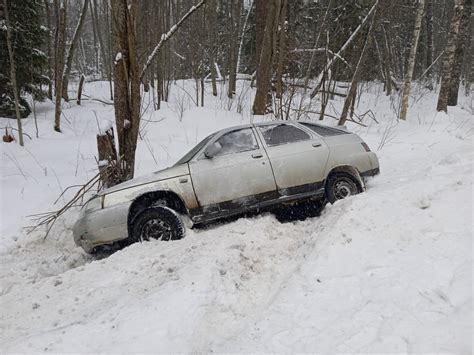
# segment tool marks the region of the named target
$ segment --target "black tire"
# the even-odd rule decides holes
[[[334,173],[329,176],[327,181],[326,188],[326,192],[327,200],[332,204],[336,201],[355,195],[361,192],[359,185],[356,180],[353,176],[347,173]]]
[[[133,221],[130,230],[131,234],[130,238],[133,242],[140,241],[140,242],[152,239],[162,240],[166,241],[182,239],[185,235],[185,227],[183,222],[179,215],[173,210],[165,206],[154,206],[146,209],[139,214],[137,216]]]

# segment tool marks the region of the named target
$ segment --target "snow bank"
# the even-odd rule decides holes
[[[78,211],[72,211],[60,219],[45,242],[41,230],[27,236],[22,228],[31,223],[27,215],[54,208],[53,202],[65,187],[83,182],[95,172],[95,134],[113,121],[113,106],[85,100],[80,108],[73,103],[64,105],[63,135],[52,131],[54,111],[50,103],[38,105],[40,138],[26,142],[26,150],[14,144],[2,144],[1,174],[0,303],[0,351],[5,352],[304,352],[472,352],[472,232],[473,122],[469,111],[461,106],[450,110],[450,115],[433,114],[434,96],[429,94],[420,99],[418,106],[410,109],[409,121],[398,123],[393,117],[391,101],[374,91],[361,97],[360,110],[371,108],[381,124],[370,123],[369,127],[349,126],[365,138],[373,150],[378,149],[382,173],[368,182],[368,192],[327,207],[320,217],[282,225],[270,214],[189,231],[185,239],[171,243],[155,241],[133,245],[104,259],[92,258],[73,245],[71,229]],[[187,104],[181,118],[174,107],[182,104],[174,100],[159,111],[146,110],[137,152],[137,176],[170,165],[203,137],[218,129],[247,122],[249,118],[223,109],[222,102],[207,95],[205,109]],[[85,90],[89,96],[107,98],[107,83],[86,83]],[[34,136],[34,121],[24,119],[25,130]],[[192,83],[172,85],[172,97],[182,87]],[[242,104],[249,106],[250,96]]]

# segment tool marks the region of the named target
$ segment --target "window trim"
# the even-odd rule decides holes
[[[305,121],[298,122],[298,124],[305,129],[310,131],[317,136],[322,138],[327,137],[331,137],[340,135],[349,134],[350,133],[335,127],[326,126],[317,124],[317,123]],[[312,126],[324,129],[335,132],[335,134],[331,135],[324,135],[311,128],[310,126]]]
[[[307,132],[303,129],[293,124],[289,123],[275,123],[277,124],[273,124],[258,126],[256,127],[263,143],[268,147],[275,147],[284,145],[288,144],[292,144],[307,141],[309,141],[313,139],[312,135]],[[268,144],[265,138],[261,129],[264,128],[275,126],[283,126],[290,126],[298,130],[299,130],[307,135],[307,138],[305,139],[298,140],[294,141],[281,143],[277,144]]]

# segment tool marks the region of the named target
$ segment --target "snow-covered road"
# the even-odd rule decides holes
[[[356,128],[374,150],[388,133],[390,138],[379,152],[382,174],[369,181],[367,192],[326,207],[321,216],[301,221],[281,224],[271,213],[198,230],[189,230],[185,239],[174,242],[150,242],[133,245],[99,261],[87,255],[73,244],[70,229],[76,216],[75,212],[67,214],[44,242],[40,233],[27,236],[11,224],[24,223],[24,217],[34,206],[23,207],[24,200],[16,197],[22,189],[38,197],[38,203],[52,202],[58,193],[44,189],[58,177],[36,175],[32,170],[54,166],[48,140],[30,143],[44,146],[35,152],[39,164],[28,164],[29,155],[12,146],[2,148],[2,152],[16,158],[27,177],[30,172],[34,179],[8,175],[16,165],[2,156],[2,235],[0,254],[0,351],[5,352],[248,352],[443,352],[472,353],[473,191],[473,121],[459,109],[459,115],[432,115],[419,122],[397,124],[380,114],[381,123],[368,129]],[[82,123],[70,137],[76,144],[65,148],[74,156],[84,134],[95,121],[93,116],[87,124]],[[194,134],[194,122],[186,118],[167,130],[177,134],[184,124]],[[77,163],[70,163],[62,174],[72,177],[63,186],[75,182],[72,172],[78,170]],[[163,127],[149,134],[160,141]],[[214,130],[215,118],[207,118],[209,130]],[[167,157],[173,159],[185,149],[181,147]],[[230,116],[226,124],[236,124],[240,118]],[[209,115],[208,111],[193,110],[196,115]],[[67,111],[73,116],[75,107]]]

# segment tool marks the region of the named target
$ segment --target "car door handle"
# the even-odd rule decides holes
[[[316,148],[317,147],[319,147],[323,144],[319,143],[315,142],[316,143],[312,143],[312,146]]]
[[[263,157],[262,153],[255,153],[251,155],[253,159],[261,158]]]

